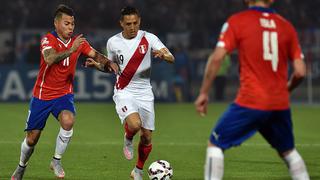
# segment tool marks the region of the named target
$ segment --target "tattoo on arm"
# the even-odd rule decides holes
[[[45,50],[43,54],[45,62],[49,65],[53,65],[51,64],[57,63],[63,60],[71,55],[72,51],[70,49],[62,52],[57,53],[54,49],[47,49],[49,50]]]
[[[108,60],[107,57],[100,53],[96,51],[95,54],[95,56],[93,58],[94,60],[100,63],[105,64],[109,64],[110,62],[109,58]]]

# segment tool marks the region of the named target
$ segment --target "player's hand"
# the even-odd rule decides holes
[[[112,62],[111,61],[107,67],[109,71],[110,72],[114,72],[116,74],[120,73],[119,72],[119,67],[117,63]]]
[[[81,35],[77,36],[73,43],[72,48],[71,46],[71,51],[74,52],[78,49],[81,44],[87,40],[83,37],[83,34],[79,34]]]
[[[207,113],[207,108],[209,101],[209,99],[208,94],[199,94],[199,95],[196,100],[194,104],[195,104],[196,111],[200,114],[200,116],[204,117]]]
[[[165,53],[163,51],[159,50],[153,50],[152,53],[153,57],[156,58],[164,59],[164,57]]]
[[[91,58],[87,58],[83,65],[85,67],[92,67],[99,68],[100,63],[96,62],[95,60]]]

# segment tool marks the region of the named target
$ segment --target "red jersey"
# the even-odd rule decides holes
[[[223,47],[229,52],[237,48],[238,50],[239,61],[240,87],[235,102],[245,107],[263,110],[283,110],[289,108],[289,94],[287,86],[288,76],[288,60],[303,59],[303,57],[296,32],[293,26],[286,20],[271,9],[265,8],[254,7],[231,16],[223,26],[217,46]]]
[[[92,49],[88,42],[81,44],[79,48],[73,53],[70,56],[56,64],[50,66],[45,63],[43,55],[44,50],[52,48],[57,52],[61,52],[71,48],[74,41],[76,37],[70,38],[66,44],[58,37],[56,32],[53,31],[44,36],[41,41],[40,52],[41,50],[40,68],[35,85],[33,91],[33,96],[39,99],[44,100],[49,100],[60,97],[67,94],[73,93],[73,82],[75,74],[76,67],[77,61],[80,55],[83,54],[87,56]]]

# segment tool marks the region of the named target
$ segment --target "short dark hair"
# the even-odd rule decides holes
[[[121,9],[121,11],[120,16],[121,14],[120,19],[123,20],[123,17],[126,15],[138,15],[136,16],[140,17],[140,14],[137,8],[129,6],[127,6]]]
[[[61,4],[57,7],[57,8],[54,14],[54,18],[57,19],[55,18],[59,18],[63,15],[62,14],[70,15],[68,16],[74,16],[74,12],[72,8],[68,7],[67,5]]]

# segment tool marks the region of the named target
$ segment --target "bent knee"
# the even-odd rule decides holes
[[[132,122],[131,127],[129,124],[129,128],[135,131],[137,131],[141,129],[141,125],[142,125],[140,121],[138,121],[133,123]]]
[[[127,124],[129,129],[134,132],[136,132],[140,130],[142,125],[141,121],[139,116],[134,114],[135,115],[132,115],[128,116],[125,123]]]
[[[74,117],[73,113],[72,113],[68,111],[62,111],[59,116],[59,120],[62,128],[69,131],[70,130],[72,129],[74,122]]]
[[[37,138],[27,137],[26,142],[28,146],[35,146],[37,144],[38,140]]]

